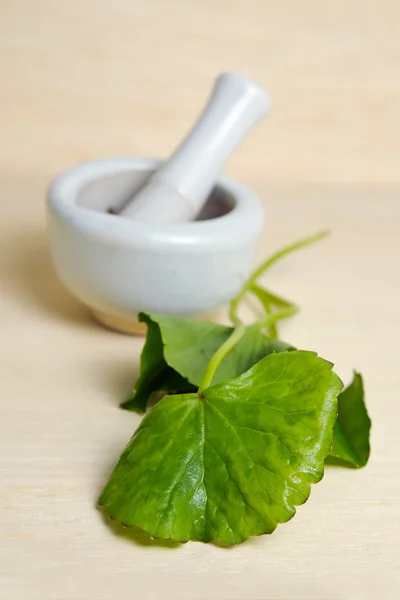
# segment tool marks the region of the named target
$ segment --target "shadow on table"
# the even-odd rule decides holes
[[[115,536],[140,546],[145,547],[155,547],[173,549],[180,548],[183,544],[180,542],[170,539],[154,539],[142,529],[136,526],[128,527],[123,526],[117,521],[110,518],[106,513],[105,509],[101,507],[97,507],[101,515],[103,521],[109,528]],[[212,546],[227,550],[231,550],[237,547],[218,542],[209,542]],[[249,544],[256,538],[252,538],[244,543]]]
[[[5,275],[3,279],[7,286],[21,303],[25,304],[38,312],[45,313],[57,321],[66,321],[82,327],[96,327],[88,309],[73,298],[60,282],[52,266],[47,244],[45,231],[22,231],[15,235],[9,236],[1,241],[1,252],[5,258]]]
[[[139,375],[139,371],[140,367],[138,358],[134,358],[130,355],[121,357],[118,354],[118,359],[112,362],[103,359],[101,355],[98,357],[92,357],[86,368],[86,375],[92,389],[97,389],[114,404],[117,402],[117,405],[121,403],[132,393],[133,387]],[[143,338],[139,338],[139,343],[142,344]],[[133,338],[132,345],[137,341]]]
[[[145,531],[138,527],[124,527],[118,522],[112,519],[108,516],[103,508],[98,508],[104,523],[107,525],[114,535],[127,541],[132,542],[140,546],[167,548],[172,549],[181,547],[182,543],[169,539],[165,540],[161,539],[152,539]]]

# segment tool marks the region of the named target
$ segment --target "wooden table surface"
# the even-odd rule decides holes
[[[0,0],[1,139],[0,150],[0,326],[0,599],[11,600],[367,600],[400,598],[400,474],[399,425],[400,247],[399,238],[400,208],[400,5],[398,0],[359,0],[262,2],[258,0],[167,0]],[[134,383],[143,339],[115,334],[96,325],[85,308],[66,293],[51,268],[46,242],[44,195],[53,174],[77,162],[112,155],[166,156],[189,127],[205,100],[213,78],[221,70],[238,70],[268,88],[273,98],[273,113],[251,135],[228,165],[228,172],[256,189],[269,214],[259,257],[304,235],[329,227],[333,237],[277,265],[267,278],[272,288],[300,304],[302,312],[283,327],[283,336],[297,346],[315,350],[335,363],[338,374],[348,382],[354,367],[364,373],[368,407],[373,421],[371,461],[360,471],[330,468],[294,519],[270,536],[260,537],[231,550],[195,543],[174,547],[151,543],[138,531],[125,532],[104,522],[95,502],[120,453],[139,422],[139,416],[119,410],[118,403]]]
[[[353,367],[364,373],[368,407],[372,420],[372,456],[367,468],[358,471],[330,468],[292,521],[279,527],[273,535],[256,538],[232,550],[193,542],[172,548],[168,543],[153,543],[138,531],[125,531],[104,521],[94,504],[119,455],[140,420],[137,415],[120,410],[118,404],[135,379],[143,339],[112,333],[93,323],[88,312],[64,291],[52,270],[46,248],[43,200],[45,177],[16,177],[10,175],[1,179],[4,202],[0,236],[2,341],[0,359],[2,390],[0,406],[0,597],[9,600],[109,600],[114,599],[229,600],[350,600],[399,597],[400,470],[398,432],[400,415],[398,354],[400,285],[398,227],[400,215],[399,190],[330,186],[279,188],[264,184],[255,187],[269,212],[260,257],[286,243],[327,226],[334,234],[317,247],[309,248],[276,266],[268,278],[273,289],[298,302],[303,311],[283,328],[283,337],[302,348],[313,349],[334,362],[342,379],[349,381]]]
[[[270,182],[399,182],[400,140],[400,3],[396,0],[282,0],[276,3],[259,0],[73,0],[0,0],[0,71],[2,82],[0,121],[1,132],[0,163],[19,172],[56,171],[80,161],[103,156],[126,154],[165,157],[183,136],[204,104],[215,75],[223,70],[235,70],[254,79],[269,90],[274,104],[270,117],[260,124],[231,160],[228,169],[235,177],[255,179],[264,174]]]

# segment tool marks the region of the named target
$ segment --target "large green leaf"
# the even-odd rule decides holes
[[[138,318],[147,324],[148,330],[146,340],[141,357],[140,374],[132,394],[122,403],[122,407],[131,410],[144,411],[155,392],[188,392],[197,390],[209,362],[213,355],[232,333],[233,328],[214,323],[141,313]],[[257,326],[249,326],[235,347],[222,362],[216,373],[214,382],[218,383],[232,379],[243,373],[262,358],[272,352],[282,352],[292,347],[282,341],[268,341]]]
[[[122,455],[98,502],[105,506],[110,516],[127,526],[139,526],[156,538],[170,538],[184,542],[190,539],[206,541],[217,540],[229,544],[238,544],[251,536],[272,532],[278,524],[289,520],[295,513],[295,507],[305,502],[310,494],[310,484],[318,482],[323,474],[324,460],[330,449],[337,408],[336,398],[342,387],[341,381],[332,371],[332,365],[311,352],[295,351],[268,355],[235,380],[210,387],[201,396],[194,394],[171,396],[160,401],[146,416]]]
[[[338,396],[338,416],[333,429],[333,439],[332,448],[330,453],[326,460],[327,464],[336,464],[344,466],[361,467],[365,466],[368,461],[370,453],[370,447],[369,438],[371,423],[364,401],[364,391],[363,382],[361,374],[355,372],[352,383]]]

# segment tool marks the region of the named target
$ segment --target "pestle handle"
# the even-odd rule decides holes
[[[248,132],[270,108],[270,99],[267,93],[252,81],[237,74],[225,73],[217,78],[208,103],[194,126],[167,162],[156,171],[147,184],[123,210],[121,214],[128,218],[158,222],[174,222],[191,220],[199,213],[214,186],[220,171],[232,152]]]

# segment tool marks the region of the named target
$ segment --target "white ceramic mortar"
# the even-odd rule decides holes
[[[52,257],[57,273],[70,292],[91,308],[97,319],[111,328],[138,333],[137,313],[141,311],[189,317],[198,317],[212,312],[236,295],[249,274],[264,221],[263,210],[254,195],[245,187],[232,179],[222,178],[218,180],[214,197],[220,200],[209,201],[207,210],[212,212],[221,199],[230,211],[216,218],[176,224],[156,224],[129,220],[118,215],[107,212],[111,207],[117,214],[159,164],[157,160],[138,158],[110,158],[85,163],[68,170],[53,181],[48,194],[49,231]]]

